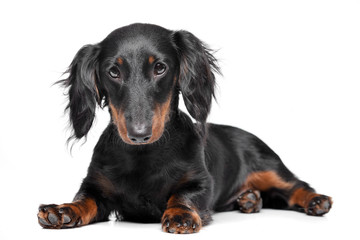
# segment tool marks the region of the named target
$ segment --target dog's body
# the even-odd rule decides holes
[[[40,205],[38,217],[40,225],[46,228],[68,228],[106,220],[111,212],[115,212],[120,219],[143,222],[162,222],[162,229],[167,232],[176,233],[187,233],[196,232],[211,220],[211,213],[215,211],[227,211],[237,209],[244,213],[257,212],[263,207],[300,210],[310,215],[322,215],[328,212],[332,202],[330,197],[318,194],[306,183],[297,179],[285,166],[280,159],[268,146],[255,136],[237,128],[206,123],[214,91],[215,78],[213,72],[219,70],[216,60],[202,42],[193,35],[185,31],[173,32],[154,25],[142,24],[135,24],[115,30],[101,44],[84,46],[75,57],[69,69],[69,77],[62,82],[69,90],[69,100],[70,118],[74,131],[74,137],[79,139],[85,136],[91,127],[93,121],[96,104],[109,107],[111,121],[96,145],[88,173],[73,203],[58,205]],[[184,113],[178,109],[179,91],[183,96],[185,104],[190,114],[197,122],[196,124]]]

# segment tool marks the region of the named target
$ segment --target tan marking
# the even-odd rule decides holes
[[[117,61],[121,66],[123,64],[123,60],[120,56],[117,60]]]
[[[152,56],[150,56],[148,60],[150,65],[151,64],[155,61],[155,58]]]
[[[236,200],[238,197],[240,195],[249,189],[262,191],[266,191],[272,188],[276,188],[284,190],[291,190],[295,184],[294,182],[287,182],[282,179],[278,174],[273,171],[261,171],[257,172],[254,172],[249,174],[244,182],[241,186],[239,190],[227,201],[228,204]]]
[[[172,228],[177,230],[173,233],[190,233],[197,232],[201,229],[202,225],[202,221],[199,215],[197,210],[193,205],[193,204],[188,201],[184,201],[184,199],[177,197],[173,194],[168,201],[167,205],[167,209],[165,210],[161,221],[163,225],[162,226],[163,231],[167,232],[167,228]],[[195,223],[197,225],[195,229],[191,226],[178,226],[178,222],[174,221],[172,221],[176,215],[177,216],[184,217],[184,213],[191,217],[193,224]],[[180,207],[184,206],[192,210],[187,210]],[[169,227],[167,227],[166,221],[169,221]]]
[[[253,189],[263,191],[270,190],[268,189],[274,188],[285,189],[290,190],[294,185],[294,183],[285,181],[277,174],[273,171],[263,171],[259,172],[255,172],[250,174],[247,178],[245,182],[242,187],[243,190],[249,189]]]
[[[164,213],[161,221],[162,223],[162,230],[167,233],[167,228],[170,228],[175,229],[175,234],[194,233],[199,231],[202,227],[202,222],[200,217],[198,213],[196,212],[189,211],[179,208],[173,208],[169,209],[166,209]],[[183,218],[184,223],[190,220],[191,224],[190,226],[181,224],[179,227],[179,223],[177,221],[173,221],[176,216],[182,218]],[[169,227],[167,227],[167,225],[166,221],[169,221]],[[193,224],[197,224],[195,228],[193,228]],[[187,217],[184,218],[184,216],[191,216],[191,218]]]
[[[109,104],[111,111],[111,113],[113,117],[113,121],[116,126],[117,126],[118,132],[123,141],[129,144],[134,144],[129,138],[127,133],[126,122],[123,111],[119,110],[110,102]]]
[[[97,206],[95,201],[91,198],[85,197],[85,198],[78,200],[77,200],[72,203],[59,205],[58,208],[62,208],[67,207],[71,208],[75,215],[80,217],[82,222],[81,226],[82,225],[86,225],[88,224],[93,220],[94,220],[97,214]]]
[[[157,104],[154,111],[154,114],[152,122],[152,135],[149,141],[149,143],[154,142],[159,139],[162,135],[165,127],[165,123],[169,120],[170,106],[171,104],[172,94],[170,94],[166,102],[162,104]]]
[[[314,197],[320,196],[320,195],[310,191],[303,188],[298,188],[300,189],[295,190],[289,200],[289,205],[292,206],[296,204],[304,208],[306,208],[310,202]]]
[[[79,202],[79,207],[82,211],[82,216],[81,216],[83,224],[87,224],[91,222],[96,216],[97,212],[97,207],[96,203],[93,199],[89,198],[85,198],[87,199],[81,200]]]

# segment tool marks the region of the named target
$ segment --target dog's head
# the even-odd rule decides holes
[[[191,33],[184,31],[170,31],[158,26],[147,24],[133,24],[116,30],[111,33],[101,42],[95,45],[87,45],[80,49],[68,69],[69,77],[63,81],[64,85],[69,88],[69,103],[67,107],[70,111],[70,121],[74,130],[73,137],[79,139],[86,136],[94,120],[96,104],[109,107],[113,123],[116,125],[119,134],[123,141],[129,144],[143,144],[155,142],[162,136],[165,126],[178,104],[177,98],[180,89],[183,96],[186,107],[191,116],[204,127],[209,112],[214,91],[215,80],[213,72],[219,70],[215,59],[208,48],[197,38]]]

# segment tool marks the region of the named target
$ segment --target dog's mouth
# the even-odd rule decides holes
[[[162,104],[157,104],[154,110],[151,126],[146,126],[146,124],[139,124],[131,125],[127,126],[126,120],[124,114],[122,110],[116,108],[113,104],[109,103],[110,108],[112,117],[113,123],[117,128],[119,134],[121,138],[125,143],[133,145],[139,145],[150,144],[155,142],[160,139],[163,134],[165,127],[166,122],[169,120],[170,105],[171,101],[171,96],[167,101]]]

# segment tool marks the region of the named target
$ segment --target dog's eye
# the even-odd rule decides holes
[[[162,63],[156,63],[154,67],[154,74],[155,76],[159,76],[165,73],[166,69],[166,65]]]
[[[114,66],[115,67],[110,68],[109,73],[110,76],[115,79],[120,78],[120,73],[118,69]]]

